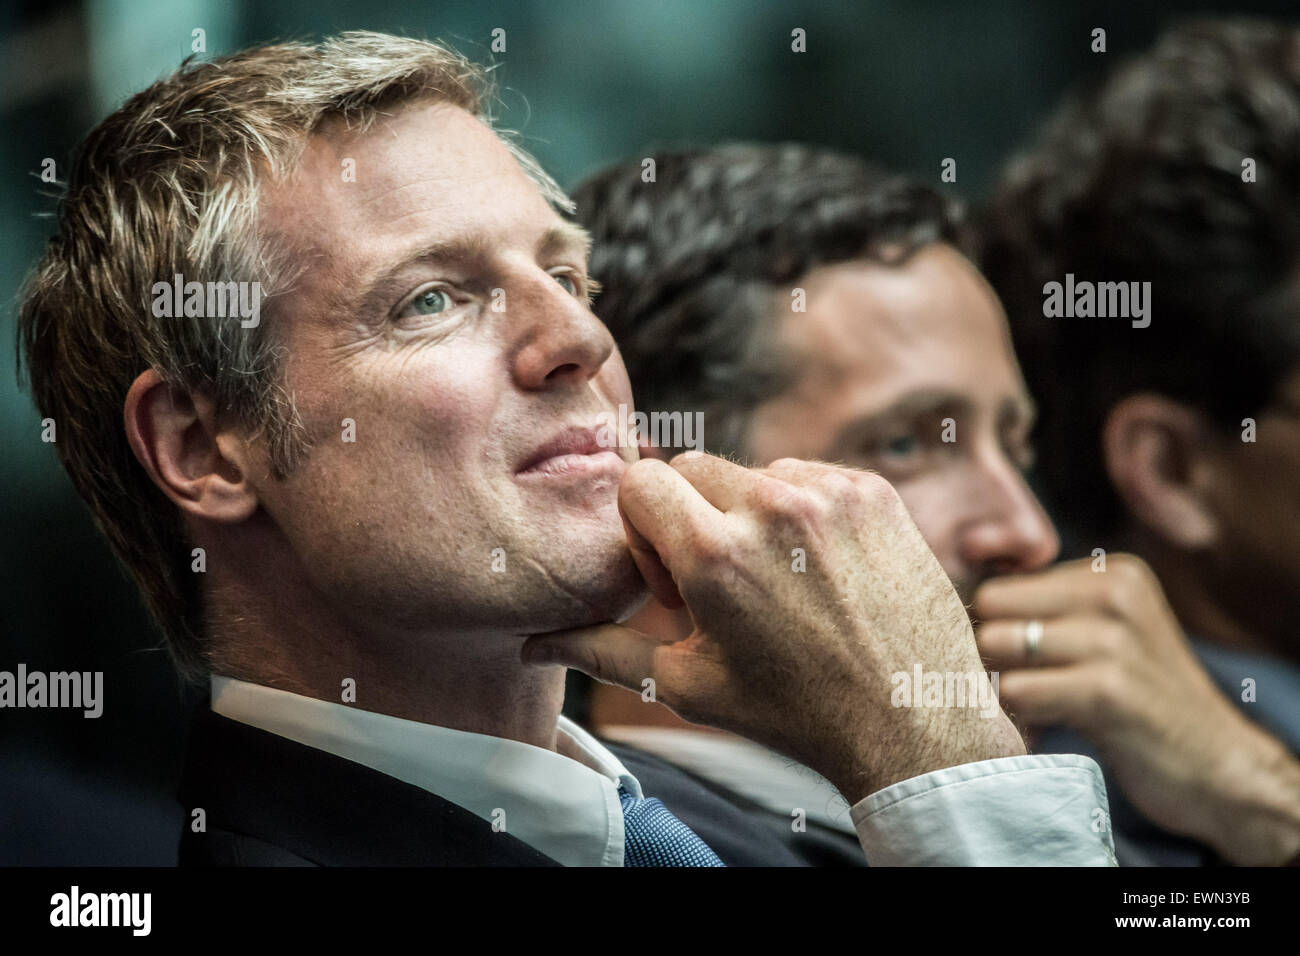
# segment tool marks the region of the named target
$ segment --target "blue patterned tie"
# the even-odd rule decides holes
[[[632,867],[700,866],[709,867],[726,866],[721,860],[695,832],[673,814],[656,798],[636,798],[620,786],[619,794],[625,825],[624,866]]]

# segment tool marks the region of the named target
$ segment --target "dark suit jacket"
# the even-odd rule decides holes
[[[450,865],[554,866],[556,862],[472,813],[422,789],[356,763],[214,714],[204,701],[196,713],[179,797],[186,813],[179,853],[181,866],[305,866]],[[809,853],[800,853],[764,819],[688,773],[638,750],[609,744],[650,796],[658,797],[730,866],[801,865],[823,862],[815,856],[825,848],[809,839]],[[204,810],[204,832],[194,832],[195,808]]]

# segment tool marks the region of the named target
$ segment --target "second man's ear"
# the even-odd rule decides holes
[[[1186,550],[1200,550],[1214,545],[1219,535],[1219,523],[1213,507],[1211,471],[1215,466],[1211,448],[1207,444],[1206,423],[1196,410],[1160,395],[1138,394],[1124,398],[1112,407],[1102,429],[1102,448],[1107,472],[1118,497],[1134,520],[1174,546]]]
[[[185,513],[211,521],[231,523],[245,520],[257,510],[257,493],[248,480],[247,444],[229,431],[221,428],[214,404],[202,396],[194,396],[167,384],[152,368],[136,378],[128,392],[124,405],[124,424],[131,449],[154,483]]]

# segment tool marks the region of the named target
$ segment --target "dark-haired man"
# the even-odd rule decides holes
[[[801,145],[740,145],[653,155],[653,180],[640,159],[598,172],[575,190],[578,218],[594,237],[592,272],[604,289],[593,307],[617,339],[642,411],[701,415],[707,449],[761,465],[783,457],[820,459],[873,469],[892,483],[958,591],[967,600],[990,575],[1040,569],[1058,550],[1055,532],[1022,477],[1034,413],[1015,360],[1001,306],[960,250],[958,210],[934,189],[877,170],[854,158]],[[605,734],[653,750],[770,811],[774,827],[803,852],[835,853],[835,832],[852,833],[846,805],[826,782],[741,740],[685,726],[646,696],[596,686],[589,717]],[[652,604],[635,623],[648,631],[685,637],[693,627],[688,616]]]
[[[1115,800],[1116,845],[1133,844],[1153,863],[1280,863],[1300,857],[1300,554],[1300,283],[1300,30],[1252,21],[1203,21],[1181,26],[1061,109],[1032,148],[1012,162],[988,212],[982,262],[1007,307],[1043,419],[1040,441],[1045,493],[1079,561],[1036,578],[993,582],[976,597],[982,650],[1003,669],[1003,701],[1033,724],[1066,724],[1089,740],[1128,801]],[[1146,316],[1062,317],[1044,299],[1067,281],[1088,290],[1098,283],[1150,283]],[[1054,733],[1040,742],[1079,750],[1079,739]],[[1149,564],[1115,557],[1116,549],[1135,551]]]

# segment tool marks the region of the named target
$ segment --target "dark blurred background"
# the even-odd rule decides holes
[[[49,231],[57,187],[40,181],[43,160],[53,158],[60,176],[77,141],[124,98],[174,68],[190,50],[195,28],[204,30],[207,58],[273,39],[310,38],[357,27],[445,40],[476,60],[497,62],[502,126],[521,131],[530,150],[567,187],[606,164],[660,147],[741,139],[803,141],[860,153],[890,168],[938,182],[941,159],[957,159],[956,193],[971,201],[982,199],[1011,150],[1024,141],[1066,89],[1149,44],[1169,20],[1199,13],[1250,13],[1296,20],[1294,1],[1046,3],[1036,0],[987,3],[887,0],[804,3],[781,0],[452,0],[431,3],[396,0],[116,0],[8,2],[0,16],[0,195],[4,211],[0,277],[5,319],[0,340],[0,444],[3,470],[0,669],[104,671],[104,712],[98,720],[61,710],[0,710],[0,865],[168,865],[174,863],[182,812],[173,798],[193,699],[174,679],[158,636],[41,435],[39,417],[14,375],[14,298]],[[1107,31],[1107,54],[1089,51],[1094,27]],[[791,30],[806,30],[807,53],[791,53]],[[495,28],[506,30],[506,52],[489,52]]]

